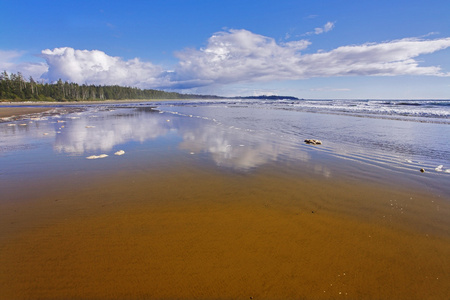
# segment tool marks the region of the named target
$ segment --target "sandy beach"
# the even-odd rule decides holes
[[[1,129],[10,140],[0,144],[2,169],[0,176],[0,299],[357,299],[446,299],[450,292],[450,204],[446,189],[435,190],[433,184],[444,182],[430,172],[398,175],[380,168],[361,166],[360,162],[337,159],[316,147],[285,142],[277,136],[274,146],[272,135],[248,133],[219,125],[208,119],[142,110],[111,110],[106,107],[50,118],[22,126],[2,125]],[[85,159],[91,154],[109,153],[106,158],[95,160]],[[112,154],[120,148],[125,150],[122,156]]]
[[[0,118],[7,118],[16,116],[20,116],[30,114],[40,113],[48,111],[56,107],[74,106],[93,105],[99,104],[103,105],[112,104],[136,103],[140,102],[169,101],[169,100],[160,99],[156,100],[143,100],[130,99],[126,100],[122,100],[100,101],[87,101],[65,102],[0,102]]]
[[[340,297],[348,299],[444,299],[448,294],[450,237],[448,233],[450,206],[441,199],[418,195],[410,200],[409,192],[347,182],[306,179],[284,172],[265,169],[245,179],[204,171],[196,172],[186,166],[176,171],[136,177],[123,174],[87,186],[76,193],[50,193],[28,205],[13,203],[2,206],[1,231],[0,281],[1,299],[51,299],[66,298],[89,299],[219,299],[327,299]]]
[[[16,116],[38,113],[44,112],[50,110],[50,108],[34,107],[4,107],[0,106],[0,118],[4,118]]]

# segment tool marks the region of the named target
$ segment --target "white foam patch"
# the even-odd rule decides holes
[[[435,168],[436,171],[441,172],[443,171],[443,165],[439,165],[439,166]]]
[[[90,159],[96,159],[108,157],[108,155],[106,154],[102,154],[98,155],[93,155],[85,158]]]

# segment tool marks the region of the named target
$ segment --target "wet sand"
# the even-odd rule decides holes
[[[46,108],[42,107],[4,107],[0,106],[0,118],[5,118],[30,114],[46,112],[52,109],[47,107]]]
[[[0,299],[339,299],[446,299],[450,293],[450,206],[447,199],[421,191],[388,187],[351,180],[327,179],[302,175],[298,168],[264,167],[251,174],[223,173],[206,168],[178,165],[153,172],[127,171],[84,179],[88,184],[75,181],[76,176],[68,174],[66,185],[55,191],[48,190],[36,195],[32,201],[0,202]]]
[[[0,118],[7,118],[17,116],[21,116],[29,114],[40,113],[48,111],[56,107],[61,107],[77,105],[94,105],[99,104],[103,105],[110,104],[152,102],[156,102],[172,101],[174,100],[158,99],[149,99],[145,100],[141,99],[128,99],[124,100],[116,100],[98,101],[94,101],[52,102],[0,102]]]

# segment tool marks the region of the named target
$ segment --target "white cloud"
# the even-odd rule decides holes
[[[334,92],[347,92],[352,90],[348,88],[337,88],[325,87],[321,87],[319,88],[311,88],[310,91],[317,92],[331,91]]]
[[[0,66],[4,66],[7,64],[11,63],[11,61],[23,55],[21,52],[15,51],[8,51],[0,50]]]
[[[103,52],[98,50],[77,50],[67,47],[43,50],[41,55],[46,61],[49,67],[48,72],[42,76],[52,81],[60,79],[83,84],[83,83],[98,84],[115,84],[127,86],[148,87],[157,87],[164,84],[164,71],[161,67],[156,66],[149,62],[142,62],[137,58],[126,61],[118,57],[110,56]]]
[[[317,35],[331,31],[334,27],[335,26],[335,22],[328,22],[322,27],[318,27],[313,30],[315,31],[306,32],[308,33],[303,34],[304,36],[315,35],[313,34]]]
[[[294,80],[315,77],[348,76],[368,76],[424,75],[443,76],[449,76],[437,66],[421,67],[415,59],[419,55],[432,53],[450,47],[450,38],[432,40],[414,39],[404,39],[387,42],[348,46],[343,46],[328,52],[319,52],[311,54],[303,54],[299,52],[306,49],[311,42],[302,40],[281,44],[277,44],[274,39],[255,34],[245,30],[231,30],[213,35],[209,40],[206,48],[198,50],[189,49],[177,54],[180,61],[179,67],[176,71],[178,83],[189,85],[227,84],[231,83],[278,80]]]
[[[302,50],[306,49],[310,42],[305,40],[294,41],[278,45],[274,39],[260,35],[258,35],[246,30],[230,30],[230,31],[217,33],[210,38],[206,48],[198,50],[190,49],[180,52],[176,54],[180,61],[179,65],[176,71],[177,76],[176,80],[181,84],[193,84],[192,79],[195,78],[199,84],[221,83],[222,84],[244,81],[276,80],[282,78],[288,78],[293,74],[292,65]]]
[[[405,39],[375,44],[367,44],[351,46],[343,46],[328,52],[323,52],[305,55],[298,58],[297,65],[303,67],[302,72],[297,73],[301,77],[319,77],[342,76],[350,75],[359,76],[373,75],[380,76],[413,75],[449,76],[449,73],[445,73],[437,66],[421,67],[414,58],[420,55],[432,53],[450,47],[450,38],[434,40]]]
[[[278,43],[272,38],[256,34],[246,30],[229,30],[216,33],[210,37],[205,47],[200,49],[187,49],[176,53],[180,63],[171,70],[165,70],[160,66],[137,59],[125,60],[119,57],[110,56],[103,51],[95,50],[78,50],[68,47],[43,50],[41,56],[47,62],[42,64],[17,62],[23,53],[12,51],[0,51],[0,67],[10,72],[22,71],[28,77],[31,72],[36,79],[43,73],[42,77],[52,81],[60,79],[81,83],[98,84],[114,84],[144,88],[157,88],[190,89],[200,87],[208,87],[242,83],[284,80],[295,80],[316,77],[355,76],[386,76],[411,75],[450,76],[438,66],[421,66],[417,59],[420,55],[433,53],[450,47],[450,38],[430,39],[409,38],[378,43],[344,46],[328,51],[320,51],[313,53],[305,53],[311,42],[305,39],[283,43]],[[329,21],[321,30],[328,31],[335,25]]]
[[[26,79],[31,76],[35,79],[40,78],[41,74],[47,71],[48,66],[44,63],[39,63],[21,62],[20,58],[26,53],[18,51],[10,51],[12,50],[6,51],[0,50],[0,72],[6,71],[9,73],[17,73],[19,72],[23,74]]]
[[[321,34],[327,32],[328,32],[334,28],[334,23],[332,22],[327,22],[323,27],[315,28],[314,32],[311,33],[317,34]]]

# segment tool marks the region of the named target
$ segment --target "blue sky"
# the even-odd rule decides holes
[[[347,98],[394,99],[450,99],[450,0],[370,1],[337,0],[311,1],[242,1],[185,0],[123,1],[39,1],[0,0],[0,71],[21,72],[24,76],[51,82],[59,79],[90,84],[115,84],[193,93],[225,95],[255,95],[268,94],[289,95],[311,99],[343,99]]]

